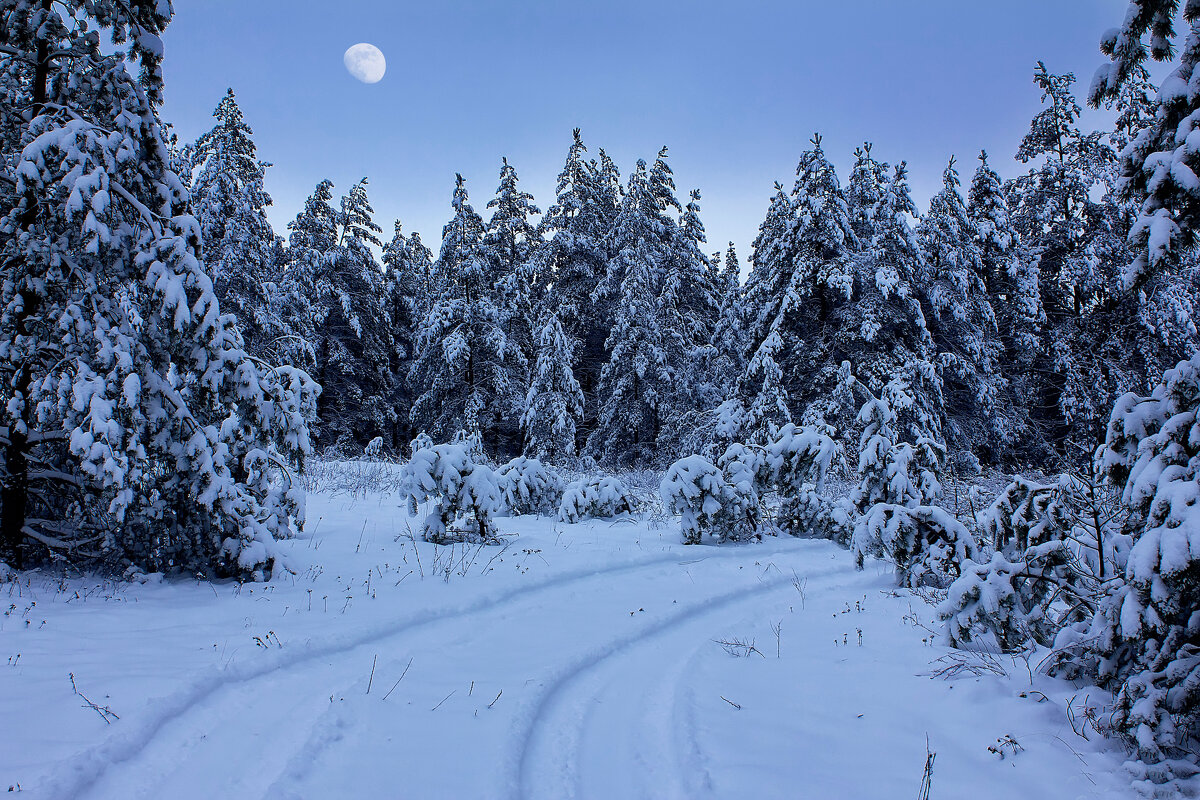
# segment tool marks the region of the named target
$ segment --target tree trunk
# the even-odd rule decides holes
[[[12,567],[21,570],[24,566],[22,547],[28,499],[28,483],[27,434],[14,432],[10,436],[10,442],[5,449],[5,462],[6,476],[0,491],[0,531],[2,531],[6,554],[12,559]]]

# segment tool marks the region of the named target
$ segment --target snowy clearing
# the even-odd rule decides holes
[[[828,542],[780,538],[753,545],[682,546],[676,521],[662,528],[631,518],[566,525],[533,516],[497,521],[508,548],[415,544],[407,536],[416,525],[390,496],[309,496],[309,534],[283,544],[294,572],[266,584],[57,581],[32,573],[3,585],[0,782],[35,797],[413,797],[505,798],[916,797],[928,746],[936,753],[932,798],[1101,798],[1130,796],[1130,783],[1119,767],[1125,756],[1112,742],[1073,734],[1063,704],[1077,691],[1064,682],[1028,675],[1023,662],[1006,663],[1009,673],[948,681],[928,676],[948,650],[930,643],[931,606],[892,588],[891,567],[877,562],[856,573],[851,555]]]

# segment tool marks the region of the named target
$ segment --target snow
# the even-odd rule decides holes
[[[127,583],[23,573],[1,586],[0,649],[0,781],[33,797],[451,797],[502,798],[915,797],[928,744],[937,753],[933,783],[936,797],[1127,798],[1130,785],[1114,742],[1076,737],[1066,723],[1064,704],[1076,689],[1006,662],[1009,675],[932,680],[933,661],[948,654],[925,628],[934,609],[893,585],[890,565],[874,562],[856,573],[850,554],[828,542],[768,536],[762,544],[687,547],[678,543],[678,522],[628,516],[569,525],[531,516],[497,519],[504,546],[426,544],[417,533],[425,511],[407,517],[398,494],[309,494],[306,533],[278,545],[294,574],[277,573],[267,584],[165,580],[152,575]],[[1007,735],[1025,750],[1001,759],[986,749]],[[715,639],[754,643],[746,657],[731,657]]]

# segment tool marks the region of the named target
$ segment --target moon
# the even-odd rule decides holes
[[[374,45],[367,43],[358,43],[346,50],[344,56],[344,63],[346,68],[351,75],[360,81],[367,84],[373,84],[378,82],[383,78],[386,71],[386,61],[382,52]]]

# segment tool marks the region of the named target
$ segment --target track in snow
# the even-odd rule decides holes
[[[699,649],[714,646],[713,637],[763,605],[764,595],[791,589],[792,576],[765,581],[759,586],[714,596],[624,639],[614,640],[582,659],[550,685],[533,712],[521,744],[520,765],[515,797],[533,800],[571,798],[695,798],[704,794],[703,761],[695,751],[682,694],[688,687],[687,669]],[[810,588],[820,590],[832,579],[853,573],[848,561],[838,567],[806,575]],[[689,752],[680,752],[690,740]]]
[[[801,552],[793,546],[779,549],[752,547],[712,551],[699,560],[682,562],[678,552],[632,564],[574,572],[481,599],[449,611],[428,613],[336,642],[281,651],[278,661],[228,675],[220,673],[163,702],[153,719],[66,764],[48,788],[52,797],[309,796],[303,784],[315,761],[342,742],[371,740],[371,731],[389,730],[400,716],[407,742],[421,736],[430,719],[408,718],[409,708],[396,709],[402,690],[386,704],[362,708],[341,705],[364,691],[371,658],[379,656],[379,677],[369,701],[384,694],[383,675],[397,675],[411,653],[417,663],[408,683],[418,683],[418,675],[491,675],[508,688],[500,716],[508,722],[491,743],[496,796],[504,796],[504,778],[515,736],[523,752],[517,786],[536,783],[528,768],[538,756],[523,743],[531,730],[519,722],[545,713],[543,701],[593,667],[647,640],[704,643],[710,638],[701,623],[749,598],[777,588],[782,581],[762,585],[747,570],[743,589],[694,595],[695,580],[713,580],[713,589],[727,588],[721,569]],[[693,595],[663,617],[632,619],[625,609],[645,597],[647,590],[689,592]],[[408,758],[383,755],[369,781],[399,787],[406,771],[423,766],[419,757]],[[593,611],[603,623],[590,627],[596,638],[578,636],[573,622]],[[556,688],[543,698],[536,691],[537,683],[549,681]],[[505,653],[508,643],[524,640],[514,652]]]

